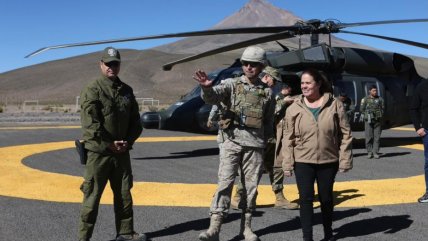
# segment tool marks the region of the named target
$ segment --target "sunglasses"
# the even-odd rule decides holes
[[[108,63],[104,62],[103,62],[105,66],[109,67],[110,68],[114,68],[120,66],[120,62],[115,61],[109,62]]]
[[[261,64],[258,62],[252,62],[246,61],[242,61],[242,66],[243,66],[247,67],[248,65],[253,68],[257,67]]]

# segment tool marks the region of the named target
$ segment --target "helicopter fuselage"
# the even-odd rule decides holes
[[[359,131],[364,130],[364,123],[359,108],[362,98],[368,95],[368,88],[373,85],[377,86],[379,95],[385,100],[385,112],[382,122],[383,128],[392,128],[410,123],[408,104],[416,86],[423,78],[417,74],[412,60],[406,56],[394,53],[342,47],[331,47],[321,44],[304,49],[287,52],[277,52],[267,55],[270,65],[280,69],[283,80],[293,87],[293,94],[300,94],[300,73],[307,68],[315,68],[321,71],[326,78],[331,84],[334,97],[344,92],[351,100],[351,104],[354,111],[349,121],[353,131]],[[204,103],[200,96],[200,87],[196,86],[191,92],[163,112],[143,114],[142,118],[144,127],[156,127],[160,129],[179,130],[198,132],[214,132],[216,129],[205,127],[211,106]],[[215,85],[224,79],[241,75],[242,71],[238,61],[229,67],[209,74]]]

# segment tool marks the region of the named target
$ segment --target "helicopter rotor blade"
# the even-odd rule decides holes
[[[156,35],[126,38],[106,40],[96,41],[77,43],[58,45],[45,47],[37,50],[24,57],[27,58],[36,55],[48,50],[54,49],[74,47],[95,45],[113,43],[135,41],[166,38],[187,37],[204,36],[226,34],[238,34],[261,33],[275,33],[282,32],[288,30],[295,30],[299,28],[298,26],[276,26],[271,27],[258,27],[238,28],[220,29],[216,29],[201,31],[197,31],[178,33]]]
[[[428,19],[405,19],[403,20],[395,20],[377,21],[364,22],[350,23],[339,23],[337,24],[340,29],[348,27],[356,27],[361,26],[376,25],[389,24],[408,23],[427,22],[428,22]]]
[[[400,43],[409,45],[422,48],[428,49],[428,44],[402,39],[390,37],[378,35],[363,33],[358,32],[346,31],[341,30],[338,32],[342,33],[353,34],[371,37],[387,40]]]
[[[291,31],[285,31],[274,34],[260,37],[240,42],[215,49],[211,50],[184,58],[163,65],[163,70],[171,70],[174,65],[181,63],[187,62],[212,55],[229,51],[257,44],[269,42],[283,39],[295,37],[295,33]]]

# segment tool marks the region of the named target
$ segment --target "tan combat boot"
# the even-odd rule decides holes
[[[245,239],[245,241],[259,241],[258,236],[253,232],[251,227],[252,219],[252,213],[247,213],[243,212],[241,216],[241,222],[240,233],[241,237],[243,235]]]
[[[275,196],[276,198],[274,206],[276,208],[281,208],[289,210],[294,210],[299,208],[299,205],[295,203],[291,203],[288,199],[287,200],[283,194],[282,190],[277,192],[276,191]]]
[[[223,218],[221,215],[217,214],[212,214],[211,216],[209,229],[205,231],[201,233],[200,232],[199,238],[200,240],[205,241],[219,241],[219,234]]]
[[[237,210],[240,208],[238,207],[241,200],[241,194],[237,191],[236,191],[234,196],[231,198],[231,202],[230,207],[235,210]]]

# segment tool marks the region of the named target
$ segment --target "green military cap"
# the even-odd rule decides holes
[[[269,75],[273,78],[278,81],[282,81],[281,75],[278,69],[268,66],[266,66],[263,71],[264,73]]]
[[[101,60],[105,63],[113,62],[115,61],[117,62],[121,62],[121,59],[120,54],[118,50],[112,47],[108,47],[104,49],[103,54]]]

